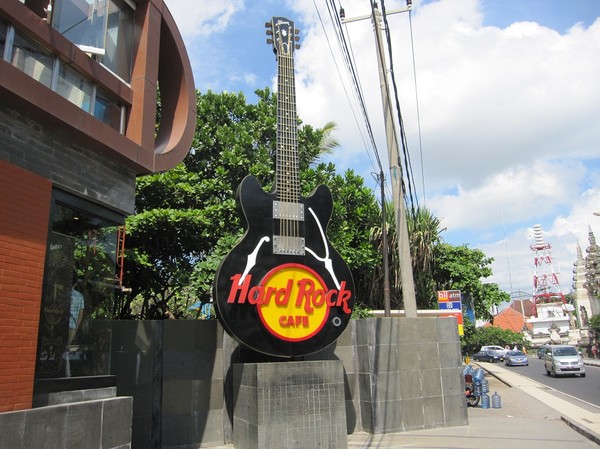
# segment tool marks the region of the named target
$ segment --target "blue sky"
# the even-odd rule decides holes
[[[493,279],[504,290],[532,292],[533,254],[529,247],[532,226],[542,224],[563,292],[571,290],[572,267],[578,242],[585,251],[590,227],[600,240],[600,218],[592,214],[600,209],[600,51],[600,0],[414,0],[411,15],[399,13],[388,18],[394,51],[395,74],[420,203],[430,208],[448,230],[442,235],[447,242],[481,249],[495,259]],[[356,102],[346,94],[352,92],[324,1],[226,0],[166,0],[184,37],[193,67],[196,86],[201,92],[241,91],[253,102],[255,89],[274,86],[277,62],[265,39],[264,23],[274,16],[288,16],[301,30],[302,48],[295,53],[298,112],[303,121],[319,127],[332,119],[338,125],[336,136],[342,146],[329,158],[341,171],[351,168],[364,177],[367,185],[375,187],[370,173],[377,170],[367,152],[361,123],[355,122]],[[369,20],[346,25],[382,162],[387,160],[372,30]],[[367,0],[342,1],[348,18],[370,13]],[[404,6],[404,1],[385,1],[387,11]],[[414,44],[414,61],[411,51],[411,37]]]

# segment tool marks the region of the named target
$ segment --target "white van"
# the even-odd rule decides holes
[[[546,374],[555,377],[561,375],[572,375],[579,374],[581,378],[586,376],[582,355],[577,350],[574,346],[568,345],[553,345],[546,348],[545,366]]]
[[[508,350],[500,346],[490,345],[492,346],[483,346],[481,347],[481,351],[490,350],[497,352],[502,358],[503,359],[506,354],[508,351]]]

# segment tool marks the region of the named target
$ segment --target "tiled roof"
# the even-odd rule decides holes
[[[493,323],[487,324],[485,325],[497,327],[515,332],[521,332],[525,324],[531,330],[531,325],[525,322],[521,313],[510,307],[509,307],[504,310],[498,314],[494,316]]]

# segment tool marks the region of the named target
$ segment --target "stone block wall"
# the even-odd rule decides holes
[[[462,361],[455,319],[447,318],[375,318],[355,321],[355,325],[358,368],[358,384],[360,405],[357,411],[360,415],[363,430],[376,434],[449,426],[466,425],[468,421],[462,381]]]
[[[113,337],[112,374],[116,376],[118,395],[134,396],[132,447],[142,449],[174,448],[189,449],[234,442],[234,409],[235,405],[234,364],[266,364],[282,360],[247,351],[226,335],[217,320],[199,321],[166,320],[162,321],[109,321]],[[314,361],[333,361],[342,365],[343,398],[347,435],[361,430],[375,434],[469,424],[462,388],[462,360],[455,318],[376,318],[353,320],[335,343],[319,352],[305,357],[303,363]]]
[[[202,321],[167,320],[163,321],[120,321],[106,322],[112,329],[113,340],[112,373],[116,376],[118,395],[133,396],[133,424],[132,447],[141,449],[172,448],[183,449],[222,444],[225,440],[224,433],[225,410],[222,347],[223,330],[216,320]]]
[[[234,435],[233,440],[236,449],[342,449],[347,447],[347,438],[345,408],[343,371],[341,362],[336,360],[321,361],[249,363],[234,365],[233,396]]]
[[[135,174],[124,166],[102,154],[81,145],[76,144],[58,128],[50,126],[23,115],[14,109],[0,104],[0,158],[49,180],[55,186],[128,214],[133,213],[135,202]]]
[[[131,420],[132,398],[110,398],[97,400],[56,405],[0,414],[0,447],[14,449],[47,448],[92,449],[123,449],[131,447]]]

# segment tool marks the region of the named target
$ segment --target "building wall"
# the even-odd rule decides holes
[[[42,293],[53,187],[68,192],[87,206],[99,205],[121,217],[134,212],[136,176],[168,170],[183,160],[193,140],[196,113],[195,92],[191,67],[181,36],[168,9],[162,0],[135,0],[137,20],[132,43],[135,60],[132,67],[133,78],[128,84],[95,61],[52,27],[41,8],[49,2],[0,1],[0,20],[8,26],[9,36],[13,30],[28,38],[30,46],[52,58],[54,67],[68,65],[127,111],[124,130],[111,127],[27,74],[0,54],[0,413],[30,408],[32,404],[40,312],[42,307]],[[162,107],[159,134],[155,136],[157,87],[160,82]]]
[[[103,324],[111,328],[113,373],[116,377],[118,395],[133,396],[132,448],[147,449],[169,448],[186,449],[219,445],[234,441],[233,425],[235,405],[234,364],[276,361],[269,357],[246,350],[231,339],[216,320],[165,320],[161,321],[107,321]],[[336,342],[323,350],[306,357],[306,361],[338,360],[343,364],[346,429],[348,434],[363,431],[375,434],[468,424],[462,373],[462,364],[456,320],[444,318],[375,318],[352,320]]]
[[[32,404],[36,350],[46,247],[46,241],[51,193],[51,184],[48,180],[0,160],[0,257],[0,412],[13,411],[30,408]]]
[[[53,185],[99,204],[105,205],[128,214],[133,212],[135,197],[135,174],[104,154],[94,151],[83,145],[75,143],[69,136],[52,127],[48,127],[34,119],[26,116],[13,109],[0,105],[0,160],[5,160],[51,181]]]

